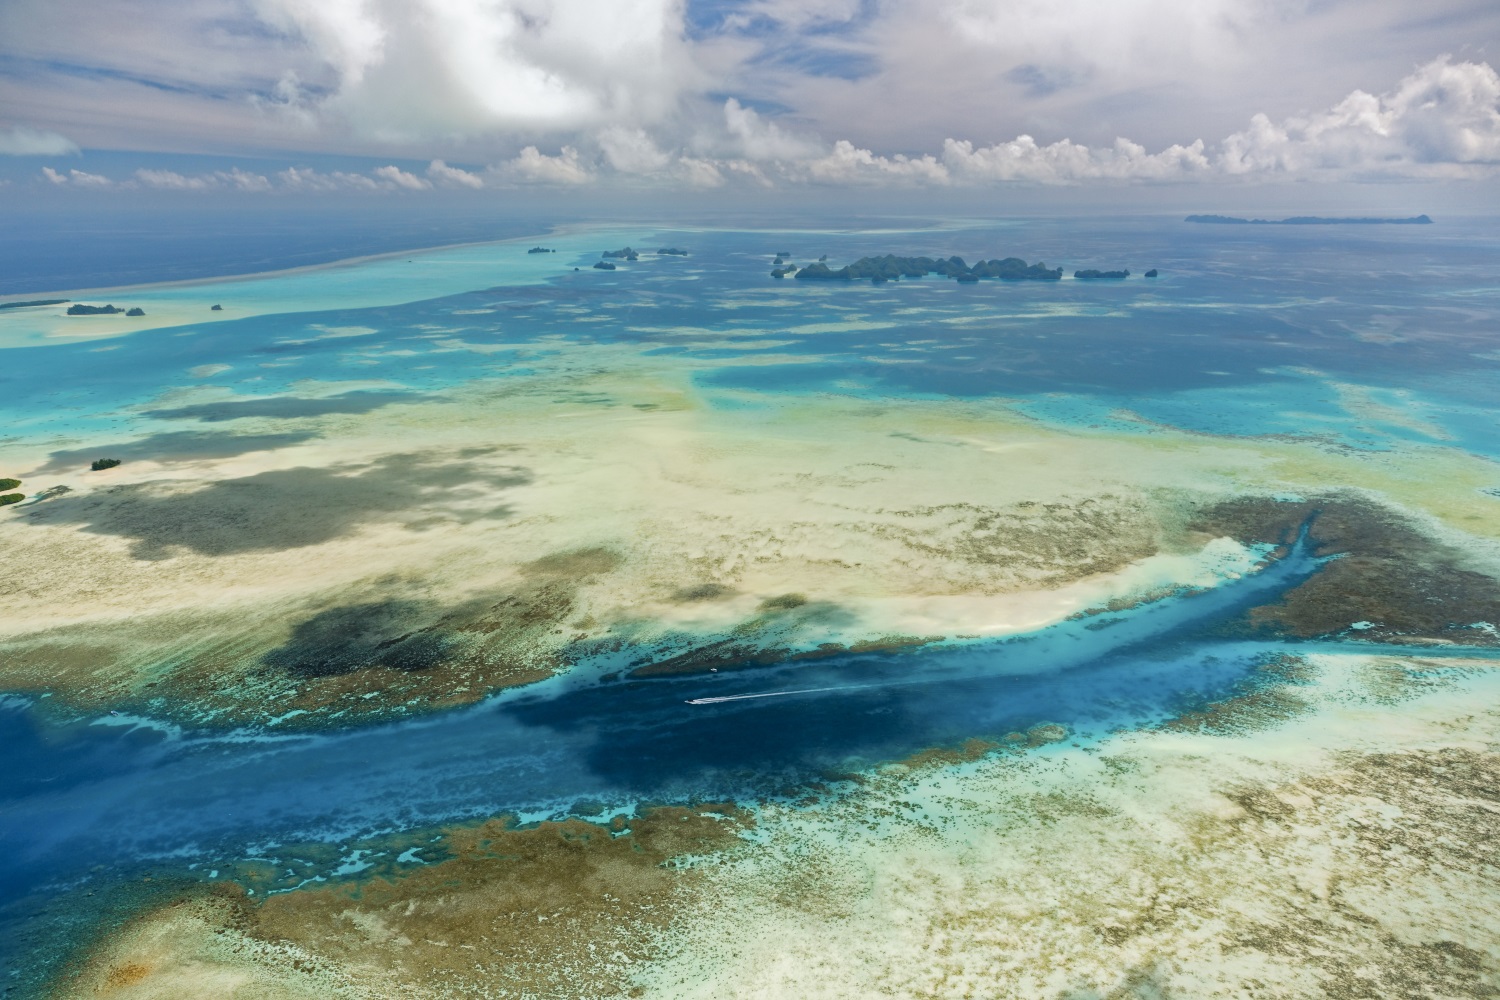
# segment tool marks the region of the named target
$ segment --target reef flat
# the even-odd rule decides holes
[[[604,230],[467,248],[295,274],[130,293],[146,312],[130,330],[29,308],[0,314],[6,382],[2,476],[26,491],[1,510],[0,733],[21,763],[0,780],[0,953],[17,996],[176,997],[200,982],[262,996],[1005,996],[1493,994],[1493,873],[1481,860],[1495,766],[1500,557],[1495,261],[1415,228],[1266,256],[1231,232],[1089,224],[902,234],[902,246],[1026,246],[1030,258],[1109,261],[1130,245],[1172,277],[1163,282],[766,282],[765,245],[874,261],[891,234]],[[637,253],[614,273],[589,266],[607,246],[691,246],[692,255]]]

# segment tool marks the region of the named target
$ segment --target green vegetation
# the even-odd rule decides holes
[[[616,265],[612,264],[607,261],[599,261],[594,264],[592,268],[603,270],[616,270]]]
[[[900,257],[888,254],[882,257],[866,257],[836,270],[821,262],[802,268],[795,276],[798,280],[819,281],[856,280],[868,279],[876,283],[904,278],[919,278],[934,273],[967,283],[989,278],[1004,280],[1059,280],[1063,273],[1061,268],[1048,269],[1044,263],[1028,264],[1023,259],[1014,257],[977,262],[971,268],[962,257],[954,256],[942,261],[927,257]],[[772,273],[774,278],[791,272],[787,268],[777,267]]]
[[[606,259],[619,259],[633,262],[638,260],[638,253],[628,246],[620,250],[605,252],[601,255]]]
[[[21,480],[10,478],[0,478],[0,490],[10,490],[20,486]]]
[[[121,460],[110,458],[101,458],[92,462],[90,467],[92,471],[101,471],[116,467],[121,464]]]
[[[133,307],[126,312],[126,317],[142,317],[146,315],[143,309],[139,307]]]
[[[685,257],[689,255],[687,251],[675,248],[664,248],[656,250],[658,255],[678,256]]]
[[[552,249],[537,246],[527,250],[528,254],[556,253],[556,251]]]
[[[215,304],[211,307],[211,311],[222,311],[222,304]]]
[[[102,306],[93,306],[82,304],[74,304],[69,307],[66,314],[70,316],[111,315],[124,311],[109,304]]]
[[[1154,278],[1158,277],[1159,273],[1158,269],[1153,268],[1144,273],[1144,277],[1149,278]]]
[[[1103,271],[1095,269],[1087,269],[1074,271],[1074,278],[1078,280],[1124,280],[1130,275],[1129,270]]]
[[[26,498],[24,493],[17,493],[0,495],[0,506],[10,505],[21,502]]]

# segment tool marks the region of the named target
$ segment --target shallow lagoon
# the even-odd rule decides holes
[[[1308,465],[1301,487],[1329,487],[1322,455],[1385,456],[1360,486],[1397,484],[1427,517],[1478,509],[1479,523],[1445,523],[1486,536],[1482,488],[1497,446],[1489,429],[1500,362],[1490,339],[1500,295],[1486,280],[1496,257],[1492,240],[1464,222],[1419,231],[1219,233],[1158,221],[946,227],[907,233],[747,233],[700,230],[577,232],[542,241],[565,252],[526,257],[525,242],[463,248],[288,276],[89,297],[135,304],[177,325],[57,339],[63,321],[1,314],[5,426],[28,487],[61,479],[91,490],[76,468],[93,451],[126,457],[117,484],[143,465],[158,484],[226,475],[219,466],[302,448],[370,447],[355,435],[362,420],[402,406],[413,417],[468,392],[470,414],[488,412],[482,394],[541,390],[583,425],[649,418],[664,406],[659,393],[626,409],[592,380],[664,377],[705,411],[776,436],[778,414],[824,415],[842,399],[864,406],[979,405],[1063,435],[1138,438],[1170,457],[1185,443],[1276,442],[1279,463]],[[949,645],[684,679],[598,682],[655,654],[658,631],[623,649],[461,713],[342,735],[225,734],[192,719],[179,735],[170,700],[125,696],[118,705],[155,716],[174,736],[64,722],[70,710],[8,709],[25,762],[6,804],[11,887],[71,881],[100,860],[123,871],[153,859],[214,870],[285,841],[341,840],[512,811],[534,821],[572,808],[595,816],[639,802],[787,796],[829,770],[870,768],[932,748],[1055,721],[1102,741],[1111,731],[1157,723],[1188,705],[1233,694],[1271,647],[1212,638],[1213,624],[1287,589],[1288,580],[1264,594],[1227,576],[1205,595],[1161,598],[1124,615],[1147,626],[1121,650],[1106,630],[1058,622],[1090,604],[1085,597],[1041,615],[1031,646],[989,645],[949,632]],[[876,252],[1025,258],[1073,267],[1161,268],[1162,278],[1113,284],[924,281],[832,287],[769,279],[770,258],[785,248],[800,262],[826,252],[835,263]],[[83,522],[96,536],[132,540],[134,561],[175,565],[171,538],[101,518]],[[624,245],[689,247],[688,259],[647,256],[610,274],[589,268],[598,251]],[[1222,460],[1250,490],[1289,480],[1253,475],[1263,451]],[[248,536],[194,550],[212,558],[279,547]],[[1424,460],[1461,470],[1464,481],[1408,483]],[[923,457],[964,442],[918,431],[901,440]],[[866,626],[813,621],[810,630],[852,642]],[[847,689],[688,706],[691,700],[827,688]],[[403,766],[349,780],[357,761],[401,759]],[[177,322],[216,301],[226,305],[222,320]],[[1026,678],[1005,673],[1019,648],[1034,651]],[[1142,489],[1163,488],[1160,471],[1141,468]],[[1311,573],[1287,558],[1261,573]],[[1171,610],[1216,607],[1184,624]],[[769,596],[740,577],[749,604]],[[513,474],[503,489],[533,488]]]

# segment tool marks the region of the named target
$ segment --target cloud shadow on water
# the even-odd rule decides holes
[[[116,458],[123,462],[148,461],[164,463],[228,458],[250,453],[294,446],[319,437],[318,433],[307,431],[252,435],[238,435],[219,432],[178,431],[159,433],[132,441],[107,443],[86,448],[70,449],[52,452],[47,462],[31,474],[36,475],[82,470],[97,458]]]
[[[315,545],[353,534],[365,523],[397,521],[416,531],[439,522],[463,523],[509,517],[510,506],[497,502],[497,492],[531,482],[530,473],[516,466],[496,467],[458,460],[442,461],[414,455],[392,455],[366,465],[275,470],[186,488],[173,484],[151,483],[127,484],[77,497],[63,497],[38,506],[26,520],[31,524],[77,525],[87,532],[132,540],[131,556],[144,560],[166,559],[182,549],[209,556],[288,550]]]

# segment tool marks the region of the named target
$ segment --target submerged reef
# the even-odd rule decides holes
[[[1279,220],[1251,219],[1211,214],[1188,215],[1184,221],[1191,223],[1238,225],[1421,225],[1432,224],[1433,220],[1425,214],[1414,217],[1393,218],[1379,217],[1330,217],[1308,216],[1295,217]]]
[[[962,257],[954,256],[944,260],[925,257],[902,257],[888,254],[882,257],[866,257],[835,270],[820,261],[798,270],[795,275],[797,280],[812,281],[832,281],[869,279],[877,282],[921,277],[937,274],[963,281],[976,281],[981,278],[994,278],[1002,280],[1059,280],[1063,273],[1062,268],[1048,269],[1044,263],[1028,264],[1021,258],[1008,258],[976,262],[971,268]]]
[[[1464,551],[1430,537],[1399,511],[1357,494],[1333,494],[1291,502],[1251,496],[1209,505],[1197,512],[1190,525],[1206,535],[1228,535],[1244,542],[1288,546],[1305,526],[1318,556],[1335,556],[1316,574],[1275,603],[1252,609],[1238,628],[1256,636],[1296,638],[1351,638],[1372,643],[1453,642],[1474,646],[1500,646],[1500,637],[1483,623],[1500,623],[1500,581],[1475,568]]]
[[[68,299],[43,299],[41,300],[33,300],[6,302],[0,302],[0,310],[39,307],[68,303]]]
[[[461,994],[561,998],[628,996],[633,974],[644,963],[663,957],[663,937],[687,914],[682,905],[708,886],[692,862],[738,846],[754,819],[731,804],[704,804],[689,808],[659,807],[599,824],[572,819],[521,827],[505,817],[440,829],[429,829],[352,845],[362,853],[391,857],[405,849],[412,860],[297,888],[286,880],[288,865],[245,863],[228,881],[163,890],[162,899],[113,932],[87,963],[55,985],[54,997],[92,996],[139,984],[151,996],[228,995],[230,983],[250,984],[277,998],[434,996],[435,983]],[[326,857],[327,846],[312,843],[279,850],[294,859]]]
[[[110,304],[102,306],[95,306],[79,303],[70,306],[66,312],[67,316],[115,315],[124,311]]]

